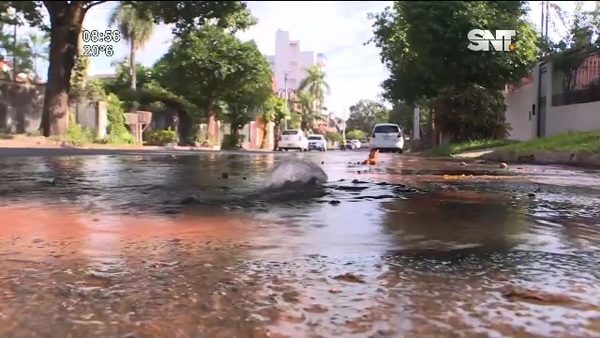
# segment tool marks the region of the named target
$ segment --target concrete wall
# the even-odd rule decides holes
[[[88,102],[77,104],[71,108],[75,115],[75,122],[83,127],[94,131],[97,138],[102,139],[107,135],[108,120],[106,103],[102,101],[96,102]]]
[[[546,109],[545,117],[541,118],[539,128],[543,136],[550,136],[570,131],[587,131],[600,129],[600,101],[596,102],[557,106],[552,106],[552,95],[562,91],[562,75],[552,71],[552,64],[547,64],[546,85],[542,86],[540,96],[545,97]],[[505,115],[512,128],[510,139],[527,140],[537,137],[539,108],[537,103],[539,80],[540,82],[539,66],[536,66],[533,75],[533,82],[505,95],[505,101],[507,108]],[[536,104],[535,110],[531,109],[533,104]]]
[[[4,133],[21,134],[38,130],[40,125],[43,107],[44,93],[45,88],[44,85],[28,84],[14,83],[16,82],[0,80],[0,132]]]
[[[562,133],[569,131],[583,131],[600,130],[600,101],[587,103],[550,107],[549,106],[547,117],[546,132],[546,136],[549,136]]]
[[[539,71],[539,67],[536,67],[533,73],[533,81],[524,84],[520,87],[505,94],[505,103],[507,107],[505,116],[512,128],[509,139],[518,140],[526,140],[530,139],[536,135],[537,119],[536,115],[538,109],[537,104],[538,87],[536,81]]]

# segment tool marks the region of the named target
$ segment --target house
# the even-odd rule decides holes
[[[265,123],[267,124],[266,129],[267,133],[264,145],[264,149],[273,149],[275,140],[274,135],[274,123],[271,121],[262,121],[261,117],[257,115],[255,121],[250,122],[249,127],[248,138],[245,143],[248,148],[253,149],[259,149],[263,142],[265,127]],[[277,95],[278,89],[277,82],[275,76],[271,76],[272,87],[273,93]]]
[[[536,65],[529,76],[523,79],[518,89],[507,85],[505,94],[506,114],[505,112],[506,121],[511,124],[510,139],[521,140],[528,140],[534,138],[554,135],[570,131],[587,131],[600,129],[600,55],[592,55],[583,61],[581,65],[574,73],[572,78],[571,91],[565,92],[563,84],[565,77],[561,72],[553,68],[552,62],[541,62]]]

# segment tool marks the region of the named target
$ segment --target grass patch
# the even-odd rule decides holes
[[[427,150],[423,151],[421,154],[425,156],[443,157],[457,154],[466,152],[479,150],[492,148],[496,148],[505,146],[513,144],[518,144],[519,141],[512,140],[494,139],[487,139],[483,140],[474,140],[466,142],[437,146]]]
[[[548,151],[567,151],[587,153],[600,153],[600,130],[594,130],[596,131],[584,132],[569,132],[548,137],[538,138],[528,141],[509,145],[501,148],[502,151],[510,151],[518,153]]]

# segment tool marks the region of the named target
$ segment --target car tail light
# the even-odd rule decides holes
[[[403,137],[402,133],[398,133],[398,138],[402,138]]]

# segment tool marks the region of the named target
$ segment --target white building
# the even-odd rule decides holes
[[[279,29],[276,33],[275,48],[275,55],[267,56],[268,60],[277,82],[279,90],[286,88],[296,90],[306,75],[305,69],[318,64],[324,67],[326,59],[323,54],[317,54],[312,51],[301,51],[299,40],[290,40],[290,35],[288,31],[284,31]]]

